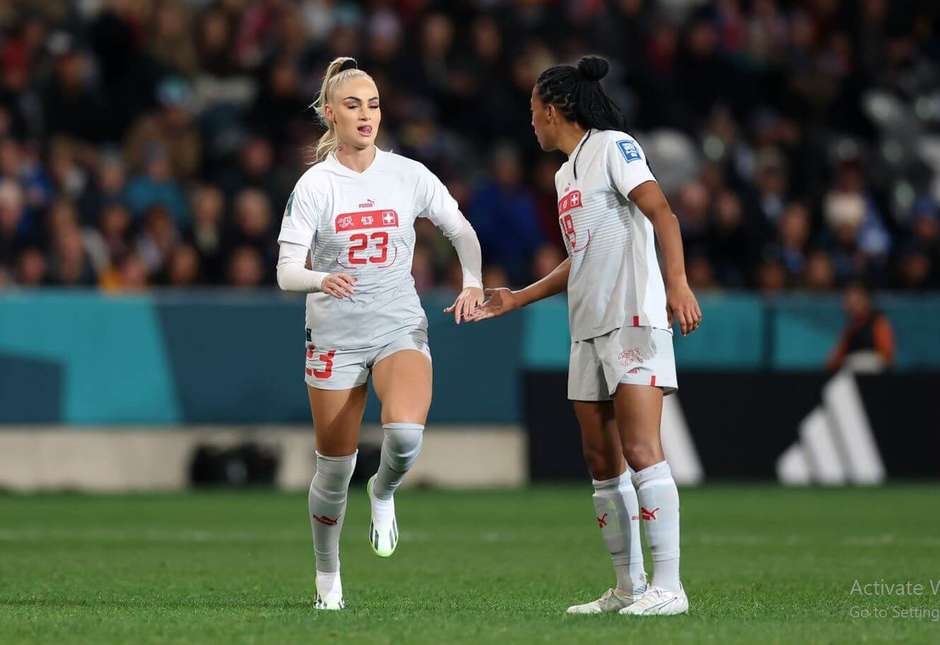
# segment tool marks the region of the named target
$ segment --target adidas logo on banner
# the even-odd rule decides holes
[[[779,480],[786,485],[822,484],[827,485],[877,485],[885,480],[885,470],[855,379],[849,371],[839,373],[823,387],[823,403],[813,410],[800,424],[798,441],[787,449],[778,459],[776,468]]]

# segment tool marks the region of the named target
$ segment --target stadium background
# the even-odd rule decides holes
[[[0,5],[0,488],[29,492],[182,490],[194,484],[305,489],[312,470],[313,438],[302,378],[302,298],[278,292],[273,280],[280,213],[320,131],[309,108],[329,59],[351,55],[378,81],[384,110],[379,145],[422,161],[443,179],[481,237],[486,286],[521,285],[546,273],[563,258],[552,176],[563,158],[538,151],[529,122],[528,95],[540,69],[594,52],[611,58],[607,89],[621,104],[682,224],[689,281],[701,301],[706,323],[693,336],[675,340],[681,391],[668,400],[664,424],[669,458],[691,498],[690,523],[707,526],[705,514],[744,507],[761,514],[752,494],[774,501],[789,521],[841,504],[841,522],[859,533],[838,548],[818,534],[799,538],[851,559],[852,549],[916,547],[927,561],[938,545],[900,518],[907,500],[935,500],[935,488],[868,490],[856,497],[755,487],[755,481],[797,484],[879,484],[940,477],[940,437],[934,400],[940,381],[940,9],[931,0],[647,0],[334,2],[329,0],[19,0]],[[556,299],[486,324],[455,327],[441,312],[461,275],[447,241],[425,222],[419,227],[413,272],[430,320],[436,384],[426,449],[409,483],[451,488],[523,488],[530,482],[585,482],[575,423],[563,391],[568,342],[564,299]],[[134,498],[0,497],[0,541],[29,562],[57,561],[40,549],[57,539],[44,510],[101,504],[114,527],[126,526]],[[865,283],[894,331],[893,355],[865,373],[835,372],[830,358],[847,325],[842,289]],[[241,515],[253,491],[236,498],[170,498],[151,531],[182,522],[180,535],[208,520],[238,535]],[[22,586],[0,586],[0,611],[44,605],[32,582],[43,566],[8,564],[6,579]],[[550,510],[573,514],[584,495],[536,488],[506,495],[508,505],[538,494]],[[845,633],[824,614],[796,618],[793,634],[840,643]],[[421,513],[438,513],[454,500],[481,505],[469,492],[414,498]],[[375,465],[377,408],[368,407],[360,471]],[[872,634],[930,641],[922,624],[879,623]],[[884,524],[866,524],[866,499],[883,500],[897,532],[884,542]],[[711,553],[750,542],[687,543],[685,551]],[[29,613],[7,636],[41,639]],[[781,639],[773,632],[725,633],[726,642]],[[565,539],[599,550],[588,524]],[[917,572],[919,563],[891,560],[892,571]],[[68,624],[42,623],[50,634],[70,634]],[[766,624],[780,626],[792,615],[781,608]],[[306,558],[302,526],[293,549]],[[294,508],[271,492],[274,508]]]

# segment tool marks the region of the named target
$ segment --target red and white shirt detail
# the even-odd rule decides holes
[[[439,179],[420,163],[395,154],[378,150],[372,164],[360,174],[342,165],[332,156],[308,169],[297,183],[285,210],[278,241],[305,245],[311,249],[311,267],[314,271],[351,274],[357,281],[352,298],[338,299],[324,293],[312,293],[307,296],[306,325],[311,331],[311,342],[316,346],[337,349],[359,349],[383,345],[409,329],[428,325],[415,289],[411,271],[415,239],[414,223],[418,217],[427,217],[446,234],[456,232],[465,221],[456,202]]]
[[[666,315],[665,287],[657,258],[652,224],[629,199],[630,192],[642,183],[655,180],[639,143],[624,132],[592,130],[586,134],[555,176],[558,201],[559,224],[571,263],[568,284],[569,322],[572,340],[584,340],[597,337],[626,325],[670,329]],[[574,165],[577,159],[577,177]]]

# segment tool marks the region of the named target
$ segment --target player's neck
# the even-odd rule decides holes
[[[377,153],[377,148],[373,145],[363,149],[358,149],[353,146],[345,145],[341,145],[336,151],[335,155],[337,160],[344,166],[356,172],[361,173],[368,169],[374,161]]]
[[[562,151],[565,155],[570,156],[585,135],[587,131],[576,124],[572,124],[565,127],[559,134],[558,145],[558,149]]]

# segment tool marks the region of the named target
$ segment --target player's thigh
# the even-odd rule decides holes
[[[613,403],[624,456],[632,469],[639,470],[663,461],[664,457],[660,435],[663,401],[663,392],[660,388],[648,385],[621,383],[614,394]]]
[[[382,405],[381,417],[382,423],[406,423],[425,424],[432,397],[432,383],[433,379],[431,361],[425,352],[414,349],[405,349],[381,358],[373,367],[372,375],[374,387]]]
[[[316,450],[326,456],[342,456],[352,454],[358,446],[359,433],[367,398],[367,386],[361,385],[350,389],[341,390],[319,389],[308,385],[308,395],[315,428]]]
[[[611,479],[618,476],[624,471],[623,452],[612,403],[608,401],[573,401],[574,410],[581,430],[582,450],[588,468],[593,478],[599,480]]]

